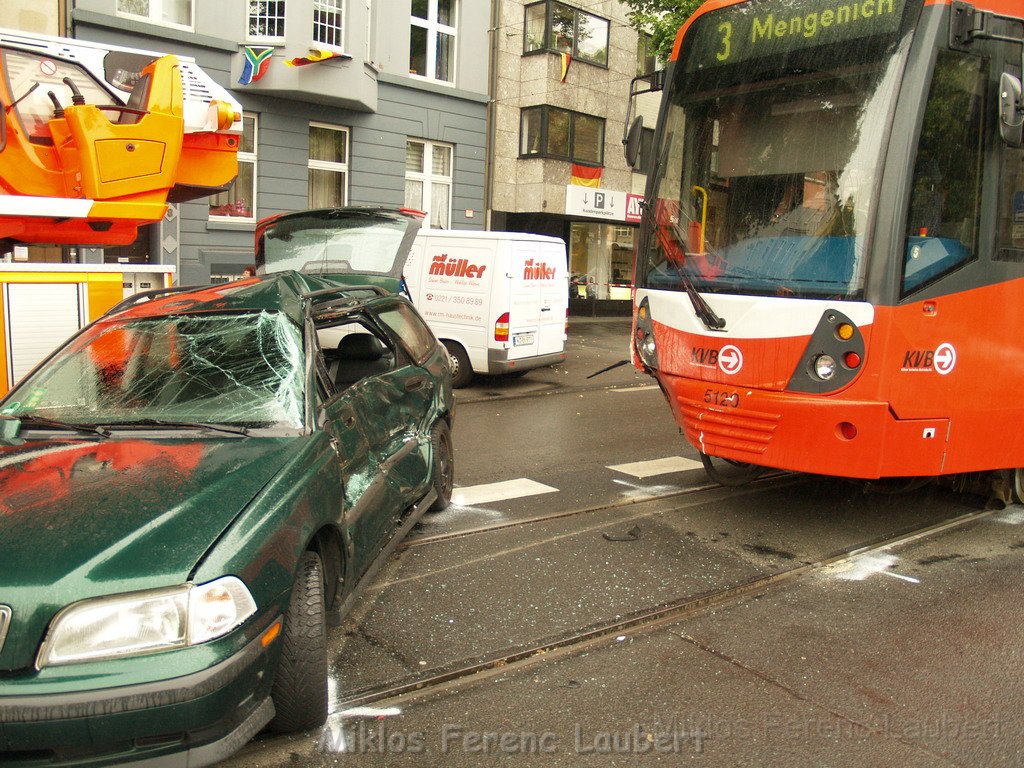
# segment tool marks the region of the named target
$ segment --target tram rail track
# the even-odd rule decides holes
[[[536,515],[434,534],[411,534],[395,548],[398,553],[415,547],[444,542],[490,532],[616,509],[625,508],[635,505],[681,498],[724,489],[722,485],[710,481],[704,484],[665,493],[631,497],[596,505],[568,510],[561,510]],[[764,474],[749,484],[749,488],[754,488],[792,477],[794,482],[804,481],[804,477],[783,472]]]
[[[333,704],[330,716],[340,716],[351,709],[384,703],[394,704],[469,684],[514,670],[580,653],[606,643],[627,632],[644,632],[688,618],[712,607],[755,595],[864,556],[904,546],[919,540],[974,523],[994,514],[996,510],[982,510],[964,514],[935,523],[908,528],[848,547],[810,562],[699,595],[689,595],[646,608],[613,620],[597,622],[582,628],[543,639],[526,646],[503,650],[473,659],[431,669],[407,678],[352,691]]]

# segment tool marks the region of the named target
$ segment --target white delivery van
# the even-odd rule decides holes
[[[564,241],[557,238],[523,233],[438,230],[421,230],[414,240],[403,273],[412,301],[452,357],[454,386],[465,386],[475,373],[492,374],[519,372],[560,362],[566,358],[565,348],[568,301],[567,261]]]

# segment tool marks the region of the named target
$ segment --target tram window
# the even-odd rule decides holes
[[[982,59],[954,52],[940,52],[935,68],[921,132],[913,179],[907,230],[907,241],[902,295],[910,293],[973,258],[976,252],[981,188],[981,152],[983,140],[984,97],[987,73]]]
[[[998,249],[998,260],[1003,261],[1024,262],[1024,148],[1014,148],[1003,145],[1000,167],[1000,187]]]

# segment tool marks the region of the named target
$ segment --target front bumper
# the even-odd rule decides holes
[[[748,389],[664,374],[656,373],[675,417],[689,441],[704,454],[784,470],[866,479],[885,477],[931,476],[942,474],[949,438],[949,419],[898,419],[885,402],[855,400],[839,394],[827,396]]]
[[[184,676],[141,684],[64,693],[4,695],[5,684],[0,679],[0,764],[15,766],[100,766],[127,762],[149,766],[179,766],[192,768],[217,762],[238,750],[272,718],[275,710],[269,696],[273,658],[258,636],[229,657],[205,669]],[[147,657],[156,671],[160,668],[160,654]]]

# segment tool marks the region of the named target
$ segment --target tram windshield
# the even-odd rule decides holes
[[[643,288],[805,297],[858,298],[863,294],[866,242],[878,190],[884,146],[909,41],[904,33],[904,0],[763,0],[730,6],[699,16],[686,34],[672,80],[667,86],[655,159],[653,195],[649,194],[637,276]]]

